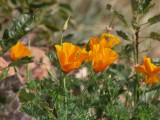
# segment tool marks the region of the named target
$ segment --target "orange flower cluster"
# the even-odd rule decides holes
[[[79,68],[82,62],[85,61],[91,60],[92,61],[93,69],[95,72],[99,72],[102,71],[114,62],[119,56],[116,52],[111,49],[111,48],[120,43],[120,40],[114,36],[110,34],[102,34],[100,38],[91,38],[90,41],[90,51],[88,52],[84,49],[79,48],[79,47],[74,45],[70,43],[62,43],[62,46],[58,45],[55,45],[59,61],[61,65],[62,70],[67,73],[75,69],[75,68]]]
[[[89,59],[92,60],[93,69],[95,72],[99,72],[102,71],[114,62],[119,56],[116,52],[111,49],[112,48],[116,45],[120,43],[120,40],[116,37],[110,34],[106,33],[107,34],[103,34],[99,37],[101,38],[92,37],[90,40],[90,44]]]
[[[150,58],[145,57],[143,58],[144,64],[139,66],[135,67],[135,71],[138,72],[140,72],[146,75],[145,82],[149,84],[158,83],[159,81],[159,76],[157,75],[160,75],[160,66],[157,66],[152,63],[151,62]]]
[[[12,60],[17,60],[27,56],[30,57],[31,55],[31,54],[28,48],[21,43],[22,42],[16,42],[18,43],[11,48],[10,56]]]
[[[116,37],[111,34],[107,33],[105,33],[101,35],[100,38],[94,37],[90,38],[90,49],[92,50],[94,45],[98,44],[104,48],[112,48],[116,45],[120,44],[120,40]]]

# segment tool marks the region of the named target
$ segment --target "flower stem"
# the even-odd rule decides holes
[[[65,120],[67,120],[67,112],[68,114],[67,109],[67,96],[66,91],[67,93],[66,80],[64,76],[63,81],[63,82],[65,94],[64,98],[65,96]]]
[[[27,69],[26,73],[27,75],[27,79],[30,80],[30,71],[29,62],[27,65]],[[30,40],[28,40],[28,47],[30,51]]]
[[[63,34],[64,32],[62,30],[61,35],[60,44],[62,47],[63,38]]]
[[[113,25],[114,20],[116,17],[116,15],[114,15],[110,22],[109,27],[111,27],[112,23]]]
[[[70,118],[71,118],[73,114],[75,109],[80,102],[83,96],[91,83],[95,77],[95,76],[91,71],[91,77],[88,82],[84,89],[83,90],[80,96],[79,97],[79,98],[76,103],[74,107],[71,112]]]
[[[146,92],[146,86],[148,85],[145,84],[143,91],[144,102],[147,103]]]

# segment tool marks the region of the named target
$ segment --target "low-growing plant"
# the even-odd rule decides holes
[[[72,8],[67,4],[58,4],[59,10],[58,15],[63,18],[64,25],[61,28],[55,27],[55,23],[50,23],[50,16],[54,18],[51,13],[47,11],[51,9],[52,4],[56,4],[56,1],[52,1],[36,2],[27,0],[21,3],[15,0],[10,1],[17,7],[20,3],[29,9],[20,8],[30,14],[22,14],[12,21],[10,27],[4,30],[4,34],[0,42],[1,49],[0,54],[1,58],[10,49],[10,55],[11,61],[6,68],[1,69],[0,78],[1,79],[0,84],[0,119],[4,120],[17,119],[21,114],[21,119],[27,117],[28,119],[49,120],[132,120],[158,120],[160,117],[159,109],[160,81],[160,73],[159,58],[150,58],[150,56],[142,56],[140,49],[139,49],[144,42],[151,40],[160,40],[160,34],[156,31],[151,30],[149,36],[142,36],[141,32],[155,24],[159,25],[160,18],[160,14],[155,15],[148,19],[147,22],[142,23],[141,21],[144,17],[155,5],[152,0],[130,0],[132,10],[131,21],[128,21],[124,15],[119,11],[114,9],[110,3],[106,5],[107,12],[113,13],[113,18],[109,25],[110,30],[109,29],[100,35],[95,37],[90,37],[88,41],[82,45],[81,43],[76,45],[73,43],[68,41],[65,34],[72,18]],[[48,47],[46,54],[55,68],[55,74],[50,70],[48,68],[48,76],[41,81],[35,80],[27,67],[27,81],[24,81],[20,76],[18,70],[18,66],[34,62],[34,58],[31,53],[28,46],[23,45],[20,41],[28,32],[36,34],[43,32],[43,30],[48,34],[48,38],[51,39],[53,31],[57,31],[61,36],[58,40],[45,42],[46,47]],[[124,26],[125,30],[120,30],[115,27],[113,31],[110,31],[113,25],[115,20],[119,20]],[[10,67],[15,67],[16,75],[7,78]],[[13,107],[13,102],[16,102],[17,106]],[[127,41],[127,44],[122,44],[123,41]],[[78,74],[83,74],[79,77],[75,76]],[[116,30],[116,34],[110,34]],[[141,58],[143,58],[143,62],[140,63]],[[21,107],[19,109],[19,102],[21,103]],[[42,12],[42,16],[37,16]],[[61,20],[53,19],[57,22]],[[84,75],[83,69],[86,70]],[[3,4],[6,4],[4,0]]]

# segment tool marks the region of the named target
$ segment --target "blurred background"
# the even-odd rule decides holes
[[[69,41],[78,44],[82,45],[88,42],[89,38],[93,36],[97,36],[108,31],[116,36],[116,30],[122,30],[126,32],[129,32],[124,25],[119,19],[115,19],[111,25],[110,24],[114,16],[110,11],[106,10],[106,5],[111,4],[113,9],[115,9],[122,13],[127,21],[129,21],[130,26],[132,22],[132,11],[130,3],[130,0],[72,0],[0,0],[0,35],[1,39],[5,28],[9,27],[12,19],[16,18],[19,14],[26,13],[35,15],[35,26],[33,30],[22,39],[25,44],[30,39],[32,46],[37,46],[43,48],[44,50],[53,49],[53,45],[58,43],[61,36],[61,31],[64,23],[69,15],[71,15],[67,31],[65,31],[64,36],[64,41]],[[141,44],[140,49],[142,53],[146,54],[146,52],[150,54],[156,52],[159,47],[159,42],[147,40]],[[151,17],[160,13],[160,0],[153,0],[155,6],[150,12],[145,15],[140,23],[145,23]],[[144,37],[148,35],[152,30],[158,33],[160,32],[160,28],[158,23],[154,25],[144,29],[140,34],[140,36]],[[129,42],[122,39],[122,46]],[[152,48],[148,50],[145,48]]]

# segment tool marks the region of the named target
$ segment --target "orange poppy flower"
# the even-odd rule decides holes
[[[67,73],[75,69],[80,67],[81,63],[86,59],[88,58],[88,53],[84,50],[81,49],[81,48],[70,43],[63,43],[62,46],[58,45],[55,45],[58,57],[62,70]]]
[[[150,84],[154,83],[158,83],[159,81],[159,77],[158,76],[160,73],[160,66],[157,66],[152,63],[151,62],[150,58],[145,57],[143,58],[144,64],[139,66],[135,67],[135,71],[138,72],[140,72],[148,76],[145,78],[145,82]]]
[[[94,37],[90,38],[90,49],[92,50],[94,45],[99,44],[103,47],[106,48],[113,48],[115,45],[120,44],[120,40],[116,37],[111,34],[107,33],[105,33],[101,35],[100,38]]]
[[[100,44],[104,47],[112,48],[117,45],[120,44],[121,41],[116,37],[111,34],[107,33],[105,33],[101,35],[100,40]]]
[[[159,76],[155,75],[151,76],[146,76],[146,79],[145,77],[144,81],[149,84],[158,83],[159,81]]]
[[[30,50],[20,42],[16,42],[18,43],[12,47],[10,52],[10,56],[12,60],[17,60],[27,56],[30,57],[31,55]]]
[[[99,38],[95,37],[91,37],[89,43],[91,51],[92,49],[93,51],[93,46],[97,44],[99,44]]]
[[[119,56],[116,52],[109,48],[104,48],[100,45],[98,44],[93,46],[93,50],[89,51],[89,56],[90,60],[92,60],[93,69],[95,72],[99,72],[102,71],[114,62]]]

